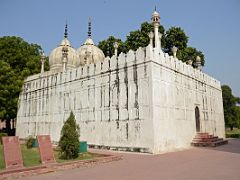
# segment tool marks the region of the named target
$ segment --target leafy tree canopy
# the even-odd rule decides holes
[[[149,35],[148,37],[149,32],[153,32],[154,30],[154,28],[152,24],[147,22],[145,22],[141,24],[141,28],[140,30],[132,31],[130,33],[127,37],[126,42],[125,40],[126,51],[129,51],[131,49],[135,51],[136,50],[140,47],[146,47],[149,43]],[[163,34],[162,41],[163,46],[165,43],[165,33],[164,35],[165,30],[163,26],[160,25],[159,30],[160,33]]]
[[[122,39],[118,39],[113,36],[110,36],[109,38],[100,42],[99,41],[98,47],[102,50],[105,55],[106,56],[110,56],[110,58],[113,54],[114,56],[114,49],[113,45],[116,41],[119,45],[118,50],[118,53],[127,51],[123,48],[125,48],[124,43],[120,40]]]
[[[184,62],[191,60],[193,61],[193,67],[197,56],[200,56],[202,63],[203,67],[205,63],[205,58],[203,53],[195,48],[193,47],[188,46],[188,41],[189,37],[187,36],[182,28],[178,27],[172,27],[165,32],[165,28],[161,25],[159,27],[159,32],[162,34],[161,45],[164,51],[170,55],[172,55],[171,49],[174,45],[178,48],[177,57]],[[141,24],[141,28],[137,30],[133,31],[131,31],[128,36],[127,34],[126,41],[124,42],[120,40],[112,36],[111,36],[107,39],[99,42],[99,48],[103,50],[104,54],[107,55],[106,50],[106,46],[110,47],[111,55],[113,54],[114,49],[113,47],[114,39],[121,42],[121,48],[118,49],[118,53],[123,52],[125,53],[131,49],[136,50],[140,47],[146,47],[149,43],[149,38],[148,34],[149,32],[153,32],[154,30],[152,23],[145,22]]]
[[[239,99],[238,97],[234,97],[232,93],[232,91],[230,87],[226,85],[224,85],[220,88],[222,88],[222,92],[223,102],[224,111],[225,123],[228,128],[229,126],[232,131],[234,126],[240,128],[240,110],[239,106],[235,105],[238,103]]]
[[[40,53],[42,50],[40,46],[36,44],[30,44],[25,41],[21,38],[12,36],[13,37],[7,36],[3,37],[0,37],[0,119],[4,120],[5,119],[11,119],[16,117],[19,94],[21,90],[24,79],[28,76],[40,72],[41,68],[40,57]]]
[[[179,27],[171,27],[166,33],[166,43],[165,50],[166,48],[167,52],[171,52],[171,48],[174,46],[175,46],[179,49],[177,50],[184,50],[186,47],[187,49],[188,37],[185,33],[184,30]]]
[[[183,60],[181,61],[185,62],[189,60],[192,60],[193,62],[193,67],[196,61],[196,57],[199,56],[201,59],[202,66],[204,66],[205,62],[205,59],[204,54],[200,51],[199,51],[195,48],[191,47],[187,47],[185,48],[177,51],[177,55],[178,59]],[[171,54],[170,52],[169,54]]]
[[[236,127],[239,128],[240,128],[240,106],[235,106],[235,115],[237,123],[236,121]]]

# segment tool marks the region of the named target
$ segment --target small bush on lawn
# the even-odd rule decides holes
[[[59,143],[60,153],[60,158],[65,159],[73,159],[78,157],[79,151],[79,127],[76,123],[75,117],[73,113],[74,112],[71,112],[69,117],[66,122],[65,122],[61,131],[61,135]]]
[[[7,136],[9,135],[6,133],[0,133],[0,144],[2,144],[2,137]]]
[[[33,144],[35,139],[31,136],[30,136],[27,138],[26,145],[28,149],[32,148]]]

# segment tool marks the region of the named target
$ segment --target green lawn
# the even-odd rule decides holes
[[[31,166],[35,166],[40,164],[40,158],[39,153],[37,148],[27,149],[25,145],[21,145],[21,150],[23,158],[23,162],[24,166],[28,167]],[[3,147],[4,146],[0,145],[0,169],[4,169],[5,167],[3,152]]]
[[[226,137],[233,138],[240,138],[240,129],[234,128],[231,132],[231,130],[227,128],[226,131]]]
[[[40,160],[40,156],[38,148],[34,148],[28,149],[27,148],[25,145],[21,145],[21,150],[23,158],[24,166],[26,166],[26,167],[39,165],[41,164]],[[92,159],[99,156],[99,155],[88,152],[79,154],[79,157],[75,159],[69,160],[64,160],[59,158],[59,151],[55,150],[54,151],[54,155],[57,162],[60,163],[66,162],[79,160]],[[5,167],[3,152],[3,147],[4,146],[0,145],[0,169],[4,169]]]
[[[28,149],[25,145],[21,145],[21,150],[23,158],[23,162],[24,166],[35,166],[41,164],[40,161],[40,156],[38,148],[34,148]]]
[[[4,158],[3,151],[3,147],[4,146],[0,145],[0,169],[4,169],[5,167]]]
[[[60,159],[59,157],[59,153],[58,151],[54,151],[54,155],[57,162],[60,163],[66,162],[79,160],[92,159],[96,157],[97,157],[97,155],[89,152],[79,154],[78,158],[69,160]]]

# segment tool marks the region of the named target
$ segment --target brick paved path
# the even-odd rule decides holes
[[[69,170],[35,176],[23,178],[25,180],[49,180],[47,179],[68,180],[80,179],[87,180],[159,180],[230,180],[240,180],[240,139],[234,140],[230,140],[228,145],[215,148],[190,148],[192,149],[177,152],[158,155],[138,154],[128,153],[110,152],[124,155],[123,156],[123,160],[114,162],[96,165],[92,167]],[[101,151],[105,153],[107,151]]]

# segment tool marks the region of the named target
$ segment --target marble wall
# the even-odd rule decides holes
[[[110,148],[115,148],[123,150],[137,151],[154,153],[160,153],[189,147],[192,139],[196,133],[195,110],[197,106],[200,110],[201,131],[224,137],[224,124],[222,100],[222,96],[220,82],[209,76],[164,53],[149,46],[145,48],[139,48],[136,52],[130,51],[126,54],[122,53],[117,57],[105,58],[103,63],[99,62],[74,69],[63,73],[46,72],[28,77],[25,81],[22,92],[19,99],[19,106],[17,120],[16,134],[21,138],[25,138],[31,135],[46,134],[50,134],[53,141],[57,142],[60,137],[60,132],[64,122],[69,117],[71,110],[75,115],[76,119],[80,127],[80,139],[88,141],[88,144]]]

